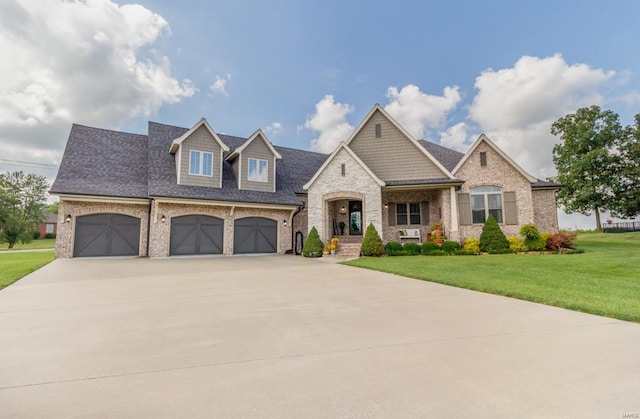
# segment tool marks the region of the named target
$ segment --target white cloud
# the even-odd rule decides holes
[[[227,97],[229,96],[228,92],[226,90],[226,84],[230,79],[231,81],[231,74],[226,74],[225,76],[221,77],[220,76],[216,76],[216,80],[214,82],[210,87],[210,90],[215,94],[219,94],[223,95]]]
[[[315,105],[315,113],[307,118],[304,125],[304,128],[319,132],[319,136],[311,141],[311,149],[323,153],[331,153],[342,141],[346,141],[355,128],[347,122],[346,116],[353,111],[353,107],[347,104],[336,103],[332,95],[327,95]]]
[[[399,90],[393,86],[389,87],[386,95],[390,102],[384,108],[392,116],[411,134],[418,139],[423,138],[426,129],[435,129],[440,128],[445,124],[448,113],[454,109],[461,99],[458,86],[446,86],[442,96],[429,95],[421,91],[418,86],[410,84]]]
[[[283,125],[279,122],[274,122],[268,126],[264,128],[265,133],[267,136],[276,135],[283,131]]]
[[[472,141],[468,133],[469,126],[464,122],[462,122],[450,127],[446,130],[440,133],[440,144],[451,149],[465,153]]]
[[[500,147],[526,170],[539,177],[544,177],[556,174],[552,161],[552,148],[559,140],[550,133],[551,124],[559,118],[581,107],[603,103],[603,98],[598,91],[615,76],[615,72],[592,68],[586,64],[567,64],[560,54],[549,57],[543,58],[524,56],[517,61],[512,68],[497,70],[488,69],[476,78],[475,86],[478,91],[469,110],[469,118],[477,123],[482,130]]]
[[[141,115],[148,116],[154,114],[163,104],[174,103],[194,94],[195,89],[189,80],[180,81],[171,76],[169,60],[148,49],[160,36],[169,33],[169,25],[161,16],[139,5],[132,4],[120,6],[108,0],[95,0],[84,2],[73,2],[58,0],[31,2],[6,0],[0,15],[0,49],[8,59],[0,60],[0,146],[5,150],[12,150],[12,157],[17,160],[32,160],[37,153],[47,159],[59,156],[72,122],[110,127],[116,127],[124,121]]]

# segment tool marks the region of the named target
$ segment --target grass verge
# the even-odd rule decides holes
[[[29,243],[24,244],[20,243],[16,243],[13,249],[8,249],[8,245],[5,243],[2,244],[2,247],[0,247],[0,252],[10,250],[15,250],[38,249],[55,249],[55,243],[56,239],[43,239],[41,240],[34,240]]]
[[[54,258],[54,253],[52,249],[51,251],[21,252],[12,252],[0,253],[0,289],[5,288],[28,274],[51,262]]]
[[[345,264],[468,289],[511,297],[629,321],[640,322],[640,233],[626,233],[614,234],[591,233],[579,235],[577,245],[586,251],[582,254],[566,255],[540,255],[521,254],[443,257],[409,256],[374,258],[361,258]]]

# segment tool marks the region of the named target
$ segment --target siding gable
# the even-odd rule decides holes
[[[177,184],[221,188],[222,166],[222,156],[223,150],[219,143],[215,140],[209,131],[204,126],[200,126],[187,137],[181,141],[176,157],[176,167],[178,175]],[[209,153],[212,153],[212,176],[191,175],[189,172],[190,156],[192,150]]]
[[[348,142],[349,147],[370,169],[375,175],[384,181],[417,180],[450,178],[449,174],[435,163],[417,143],[411,139],[401,130],[377,106],[370,116],[364,122]],[[377,139],[376,135],[376,129],[381,134]]]
[[[275,192],[276,157],[267,145],[262,135],[258,135],[254,140],[247,144],[245,148],[240,152],[237,158],[239,162],[239,189],[269,192]],[[262,182],[250,181],[248,177],[249,167],[249,159],[267,160],[267,182]]]

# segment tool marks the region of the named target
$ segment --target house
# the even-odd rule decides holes
[[[43,222],[39,223],[37,229],[39,233],[39,239],[45,239],[49,235],[53,235],[54,238],[57,232],[58,214],[52,214],[48,213],[46,218]]]
[[[324,241],[338,234],[344,242],[360,243],[365,226],[372,222],[385,242],[399,240],[402,231],[414,231],[419,242],[427,239],[433,223],[441,222],[449,240],[478,237],[485,219],[491,213],[507,235],[516,235],[522,224],[534,223],[544,232],[557,232],[557,213],[555,195],[560,186],[533,178],[485,136],[481,135],[465,154],[411,136],[377,104],[352,134],[329,155],[272,145],[261,129],[246,138],[217,134],[204,118],[189,129],[150,122],[146,136],[73,125],[57,177],[50,192],[60,197],[61,222],[57,231],[56,257],[139,255],[155,257],[200,254],[283,253],[294,248],[299,251],[309,229],[315,225]]]

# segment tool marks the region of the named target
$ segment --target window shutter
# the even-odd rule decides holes
[[[470,199],[470,195],[467,193],[457,193],[457,200],[458,210],[460,225],[468,225],[472,224],[471,210]]]
[[[504,206],[504,213],[505,224],[510,225],[518,225],[518,214],[517,207],[516,194],[513,190],[508,192],[503,192]]]
[[[390,202],[388,204],[388,225],[391,226],[395,226],[396,224],[396,203]]]
[[[429,202],[424,201],[420,203],[421,207],[421,225],[429,225],[430,220],[429,219]]]

